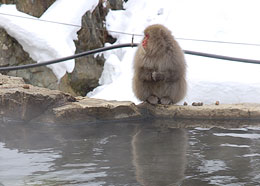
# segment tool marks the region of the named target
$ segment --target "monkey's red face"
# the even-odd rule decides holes
[[[143,49],[144,48],[148,47],[147,46],[148,41],[149,37],[149,34],[145,34],[145,36],[142,42]]]

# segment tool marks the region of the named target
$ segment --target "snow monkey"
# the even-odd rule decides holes
[[[136,52],[134,59],[134,68],[133,89],[136,97],[142,101],[145,101],[151,104],[162,104],[167,105],[176,103],[183,99],[186,93],[186,64],[183,51],[182,50],[172,35],[171,31],[164,26],[159,24],[155,24],[147,27],[144,31],[144,37]]]

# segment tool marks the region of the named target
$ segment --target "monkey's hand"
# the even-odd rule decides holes
[[[164,74],[159,72],[152,72],[152,80],[155,81],[163,81],[165,78]]]

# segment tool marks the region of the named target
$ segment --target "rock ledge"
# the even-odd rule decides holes
[[[84,97],[74,97],[69,94],[60,91],[47,89],[25,84],[22,78],[6,76],[0,74],[0,120],[4,121],[7,118],[17,120],[22,120],[28,122],[66,123],[83,123],[111,121],[124,121],[144,119],[162,120],[180,120],[184,119],[193,123],[197,120],[202,120],[210,122],[213,121],[221,121],[239,123],[238,121],[242,121],[245,123],[258,123],[260,120],[260,104],[241,104],[219,105],[189,106],[181,106],[177,105],[167,106],[160,105],[154,106],[145,103],[137,105],[131,102],[109,101]],[[186,127],[191,125],[186,123]]]

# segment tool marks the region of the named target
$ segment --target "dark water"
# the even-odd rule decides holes
[[[248,127],[233,129],[209,128],[170,128],[150,122],[138,123],[107,123],[76,125],[25,124],[14,122],[0,123],[0,186],[38,186],[42,185],[53,186],[114,186],[138,186],[142,185],[149,186],[173,186],[177,185],[188,186],[220,185],[231,186],[252,186],[260,185],[260,128],[254,128]]]

